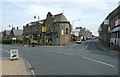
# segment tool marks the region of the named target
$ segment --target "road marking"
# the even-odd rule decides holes
[[[3,52],[10,53],[8,50],[2,50]]]
[[[52,52],[53,52],[55,51],[49,50],[47,51]]]
[[[81,57],[84,59],[89,60],[95,62],[102,64],[116,68],[115,67],[115,66],[111,64],[110,64],[100,61],[89,58],[85,57]]]
[[[108,51],[106,49],[96,42],[104,51]]]
[[[69,55],[72,56],[73,54],[61,52],[57,52],[50,50],[47,51],[52,52],[53,52],[61,54]]]
[[[74,54],[66,53],[61,53],[63,54],[72,56]]]
[[[98,43],[96,42],[104,51],[107,51],[105,48]],[[115,54],[110,51],[110,54],[116,55]]]
[[[28,62],[26,63],[30,66],[28,67],[32,68],[31,64],[25,59],[22,59],[26,62]],[[35,77],[35,74],[33,70],[31,69],[31,71],[33,75],[33,77]]]
[[[78,51],[83,52],[90,52],[87,50],[84,49],[86,48],[81,48],[83,49],[78,49]]]

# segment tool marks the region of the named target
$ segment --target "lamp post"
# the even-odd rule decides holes
[[[40,17],[38,16],[34,16],[35,20],[37,17],[38,23],[37,27],[36,30],[37,28],[36,32],[37,36],[38,46],[39,46],[40,34],[38,34],[39,22]]]
[[[73,23],[76,21],[81,21],[78,19],[74,20],[72,22],[72,30],[73,32]],[[72,32],[70,33],[72,34]]]
[[[77,20],[73,20],[72,23],[72,30],[73,28],[73,23],[76,21],[80,21],[78,18]]]
[[[38,21],[39,23],[39,18],[41,17],[38,16],[34,16],[35,20],[37,17]]]
[[[9,25],[10,28],[11,26],[13,30],[13,25]]]

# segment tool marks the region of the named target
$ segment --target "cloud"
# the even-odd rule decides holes
[[[3,2],[118,2],[118,0],[113,0],[115,1],[111,0],[83,0],[85,1],[81,0],[28,0],[30,1],[26,0],[3,0]]]
[[[24,25],[29,22],[34,21],[38,19],[34,19],[35,14],[36,16],[39,15],[40,17],[40,19],[42,19],[46,18],[46,16],[49,10],[53,15],[63,12],[64,12],[64,14],[69,21],[72,22],[74,20],[80,19],[82,21],[76,21],[75,20],[74,25],[79,26],[85,27],[93,32],[95,33],[93,34],[97,34],[97,29],[104,19],[108,14],[112,10],[117,6],[117,1],[116,3],[111,1],[111,2],[107,0],[98,0],[100,1],[92,0],[87,0],[76,2],[69,2],[71,1],[65,2],[39,2],[41,1],[37,2],[35,1],[31,2],[31,1],[28,2],[25,0],[23,0],[27,2],[10,2],[11,3],[7,6],[5,7],[9,7],[9,5],[13,5],[15,7],[19,9],[6,9],[7,11],[5,12],[9,11],[13,11],[12,14],[13,16],[17,17],[16,21],[10,20],[6,20],[6,22],[11,22],[18,26],[20,26]],[[73,1],[75,0],[70,0]]]

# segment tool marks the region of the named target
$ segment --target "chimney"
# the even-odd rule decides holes
[[[15,27],[11,28],[14,29],[15,29]]]
[[[17,31],[19,29],[17,26]]]

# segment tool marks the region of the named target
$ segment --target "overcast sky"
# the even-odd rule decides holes
[[[77,27],[76,26],[80,27],[78,26],[84,27],[91,31],[94,35],[98,35],[97,31],[99,26],[110,12],[115,9],[118,5],[118,0],[98,0],[68,0],[64,1],[60,0],[52,0],[52,2],[51,2],[47,0],[42,1],[36,0],[29,0],[29,2],[26,0],[3,0],[0,5],[1,7],[2,5],[2,9],[0,13],[2,20],[1,18],[0,22],[2,26],[2,30],[1,28],[0,31],[3,30],[8,29],[12,29],[8,26],[10,25],[14,25],[12,26],[17,27],[17,26],[21,29],[24,27],[22,26],[32,21],[36,21],[38,19],[34,19],[34,16],[40,16],[40,19],[45,19],[48,12],[50,11],[53,15],[58,14],[64,12],[62,13],[66,16],[67,20],[71,22],[71,25],[73,20],[73,28]],[[78,21],[79,20],[81,21]]]

